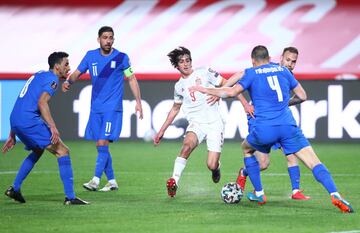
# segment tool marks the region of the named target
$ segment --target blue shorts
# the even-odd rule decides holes
[[[280,125],[276,126],[260,125],[254,125],[252,130],[247,137],[247,140],[252,147],[257,150],[264,153],[270,153],[271,147],[277,143],[279,143],[283,151],[286,155],[295,153],[299,151],[303,148],[310,145],[308,141],[303,134],[301,129],[294,125]]]
[[[85,139],[90,140],[99,141],[97,140],[102,140],[115,141],[119,140],[120,135],[122,127],[122,112],[116,111],[110,111],[112,112],[101,113],[97,113],[91,112],[89,118],[85,131]]]
[[[254,123],[255,119],[253,118],[248,114],[247,113],[248,126],[248,130],[249,134],[253,129],[254,127]]]
[[[273,145],[271,149],[274,150],[282,149],[281,148],[281,147],[280,143],[277,143]]]
[[[40,123],[30,127],[22,127],[16,126],[11,128],[15,133],[18,138],[24,143],[25,147],[26,150],[43,149],[44,149],[49,145],[51,144],[51,132],[49,127],[43,122],[38,122]]]

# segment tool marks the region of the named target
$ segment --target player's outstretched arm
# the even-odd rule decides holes
[[[234,73],[226,82],[223,86],[227,87],[231,87],[237,83],[242,77],[244,74],[244,72],[243,71],[239,71],[241,72]]]
[[[129,85],[134,97],[136,99],[136,103],[135,110],[137,114],[138,112],[139,119],[143,119],[143,111],[141,101],[141,94],[139,86],[135,75],[133,73],[132,75],[128,77],[129,83]]]
[[[216,103],[220,100],[220,97],[212,95],[209,95],[207,98],[207,103],[210,105],[212,105]],[[227,81],[226,79],[220,76],[221,77],[221,81],[219,85],[219,87],[221,87],[225,85]]]
[[[198,91],[205,94],[213,95],[217,96],[221,98],[225,98],[234,97],[241,93],[243,90],[242,86],[237,84],[232,87],[211,88],[206,88],[202,86],[199,85],[190,87],[188,91],[192,92]]]
[[[81,73],[79,70],[75,70],[66,80],[66,81],[63,82],[62,87],[62,91],[65,92],[69,91],[70,90],[70,86],[80,77]]]
[[[171,124],[175,118],[178,114],[180,110],[180,108],[182,104],[178,103],[174,103],[169,113],[168,114],[166,119],[161,128],[157,133],[154,138],[153,142],[155,146],[159,144],[166,130]]]
[[[8,137],[6,141],[3,145],[2,148],[2,153],[5,154],[10,150],[13,148],[16,143],[15,133],[11,130]]]

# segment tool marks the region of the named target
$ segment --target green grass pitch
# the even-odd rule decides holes
[[[314,144],[314,149],[332,174],[340,193],[351,203],[356,212],[352,214],[343,214],[331,204],[330,198],[325,189],[313,179],[312,173],[301,163],[301,186],[312,199],[308,201],[295,201],[290,199],[290,183],[287,173],[286,159],[278,152],[272,152],[270,168],[262,173],[263,184],[268,200],[266,206],[259,206],[243,198],[239,204],[232,205],[223,203],[220,198],[220,191],[223,184],[235,180],[239,168],[243,163],[239,142],[225,142],[222,157],[222,178],[218,185],[211,182],[211,175],[206,166],[206,148],[203,143],[193,153],[183,174],[177,196],[171,199],[166,194],[165,183],[172,173],[174,160],[180,150],[181,142],[162,142],[160,146],[154,148],[151,143],[123,141],[110,145],[116,177],[120,187],[117,192],[104,193],[84,191],[82,183],[87,182],[93,175],[96,157],[96,147],[91,141],[65,142],[70,148],[74,174],[75,191],[79,197],[91,202],[90,206],[63,206],[64,197],[55,157],[47,152],[43,156],[23,184],[22,191],[27,203],[23,204],[15,203],[2,194],[0,198],[0,232],[137,232],[181,232],[235,232],[239,233],[250,232],[349,232],[353,233],[360,232],[360,144]],[[20,165],[26,154],[20,142],[9,154],[0,156],[0,191],[4,192],[12,182]],[[247,182],[246,191],[252,191],[251,183]],[[106,183],[104,175],[100,186]]]

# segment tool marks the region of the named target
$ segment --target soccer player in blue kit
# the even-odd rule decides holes
[[[43,153],[45,149],[57,157],[60,175],[63,184],[66,197],[64,203],[66,205],[83,205],[88,203],[75,196],[73,180],[73,174],[68,147],[64,144],[60,138],[58,130],[51,115],[48,103],[58,87],[59,78],[66,78],[67,74],[70,70],[68,58],[68,54],[64,52],[54,52],[48,57],[49,71],[39,71],[29,78],[19,95],[10,116],[11,131],[7,140],[2,147],[2,152],[7,153],[16,143],[16,135],[25,145],[25,150],[31,150],[29,155],[24,160],[17,174],[13,184],[6,190],[5,195],[21,203],[25,203],[25,200],[21,193],[20,189],[23,182]]]
[[[309,196],[305,196],[300,189],[300,168],[296,156],[292,154],[287,154],[286,157],[288,165],[288,173],[290,178],[292,189],[292,193],[291,198],[297,200],[308,200],[311,198]],[[280,65],[288,68],[290,72],[292,72],[297,62],[298,54],[299,54],[297,48],[293,47],[285,47],[281,56]],[[254,109],[252,105],[250,105],[241,93],[238,97],[248,115],[248,119],[249,131],[251,131],[253,118],[252,114]],[[261,171],[267,169],[270,163],[270,158],[269,154],[265,154],[258,151],[254,152],[254,153],[259,163]],[[247,174],[246,168],[240,168],[239,174],[237,178],[237,182],[244,191]],[[229,86],[237,82],[242,75],[242,71],[233,75],[228,81],[230,85]],[[272,147],[278,150],[279,146],[277,145]]]
[[[135,113],[138,113],[140,119],[143,118],[140,89],[136,78],[131,67],[128,55],[119,51],[112,47],[114,42],[114,32],[112,28],[108,26],[102,26],[98,32],[98,40],[100,48],[88,51],[77,68],[62,85],[63,92],[69,91],[70,87],[80,76],[88,70],[90,74],[92,83],[91,109],[89,118],[85,132],[85,138],[88,140],[95,140],[98,154],[93,178],[87,183],[82,184],[84,188],[90,191],[98,191],[100,181],[103,171],[106,175],[109,182],[99,191],[110,191],[118,189],[118,185],[115,179],[112,163],[112,158],[109,149],[109,143],[118,140],[122,129],[123,95],[124,75],[129,81],[130,88],[136,100]]]
[[[273,144],[280,143],[284,154],[295,154],[311,170],[316,180],[321,183],[330,195],[332,203],[344,213],[352,213],[354,211],[350,204],[344,199],[340,195],[329,171],[319,159],[308,141],[304,136],[301,130],[296,124],[288,105],[304,102],[307,97],[305,91],[287,68],[274,64],[269,63],[270,58],[266,46],[259,45],[253,49],[251,55],[253,66],[252,68],[245,69],[244,73],[237,84],[232,87],[214,88],[207,88],[200,86],[192,86],[189,91],[199,91],[206,94],[214,95],[224,98],[236,96],[247,89],[253,102],[255,112],[254,127],[242,144],[242,148],[244,153],[244,163],[248,173],[249,178],[255,189],[255,193],[249,192],[246,197],[251,201],[255,201],[260,205],[266,204],[266,197],[262,187],[259,164],[254,154],[255,150],[265,153],[269,153]],[[296,94],[290,99],[290,91],[292,91]]]

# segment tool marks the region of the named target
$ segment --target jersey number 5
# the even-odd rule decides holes
[[[279,78],[275,75],[276,76],[269,76],[268,75],[267,80],[271,89],[275,91],[276,91],[278,99],[278,102],[282,102],[283,101],[283,97],[280,85],[278,79]]]

